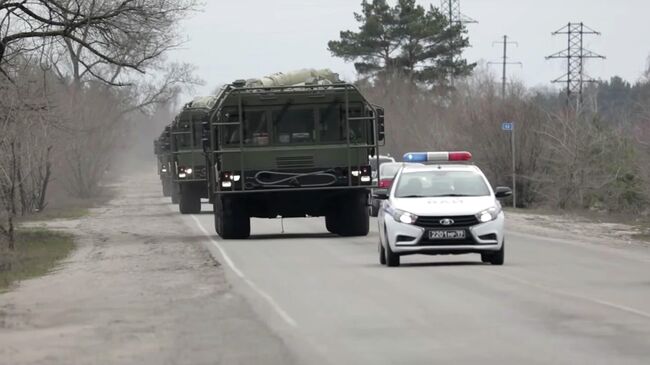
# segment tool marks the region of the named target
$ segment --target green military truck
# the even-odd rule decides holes
[[[169,198],[172,194],[173,177],[171,165],[171,156],[170,151],[171,147],[170,142],[170,126],[166,126],[164,130],[158,138],[154,142],[154,152],[157,158],[157,172],[160,178],[162,187],[163,195]]]
[[[182,214],[195,214],[201,212],[201,198],[208,198],[206,160],[202,146],[203,125],[208,121],[211,106],[214,105],[214,97],[199,97],[186,104],[172,123],[171,128],[172,169],[174,178],[174,186],[172,194],[173,201],[179,203],[179,209]]]
[[[369,191],[373,186],[369,156],[377,156],[384,137],[383,126],[383,109],[368,102],[354,85],[340,81],[337,75],[327,70],[303,70],[286,74],[277,74],[258,80],[241,80],[225,86],[215,98],[209,122],[204,124],[204,149],[207,157],[210,202],[214,205],[215,230],[222,238],[246,239],[250,234],[250,218],[287,218],[324,216],[328,231],[343,236],[366,236],[369,230],[368,201]]]

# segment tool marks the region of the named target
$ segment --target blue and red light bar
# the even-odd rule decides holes
[[[453,152],[411,152],[404,154],[403,159],[406,162],[438,162],[461,161],[471,161],[472,157],[472,153],[465,151],[455,151]]]

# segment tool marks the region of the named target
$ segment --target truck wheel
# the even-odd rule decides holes
[[[326,227],[329,232],[334,234],[338,234],[337,220],[337,216],[334,214],[330,214],[325,216]]]
[[[197,191],[188,186],[184,187],[181,187],[179,209],[182,214],[196,214],[200,213],[201,209],[201,200],[200,196]]]
[[[225,197],[220,199],[215,212],[215,224],[217,232],[223,239],[244,239],[250,237],[250,218],[246,210],[245,201],[234,198]]]
[[[379,208],[373,200],[369,208],[370,212],[370,216],[373,217],[377,217],[378,215]]]
[[[180,200],[180,188],[178,184],[171,183],[171,200],[173,204],[179,204]]]
[[[171,188],[171,182],[166,179],[166,178],[162,180],[162,186],[163,196],[166,197],[170,197],[172,193]]]
[[[346,236],[350,237],[355,236],[367,236],[369,232],[369,213],[367,205],[367,194],[362,193],[344,197],[340,205],[341,210],[339,212],[338,218],[341,223],[337,233],[342,236]]]

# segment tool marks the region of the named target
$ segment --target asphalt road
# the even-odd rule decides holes
[[[227,274],[233,285],[250,301],[257,312],[287,344],[301,364],[322,364],[650,364],[650,250],[637,247],[620,248],[576,239],[560,239],[522,233],[525,227],[507,227],[506,265],[501,267],[481,264],[478,255],[450,256],[407,256],[400,268],[386,268],[378,264],[376,222],[371,221],[372,233],[365,238],[342,238],[327,234],[323,219],[285,219],[283,234],[280,220],[252,220],[252,239],[237,241],[220,239],[214,234],[212,213],[205,214],[179,217],[196,233],[206,235],[206,247],[228,268]]]

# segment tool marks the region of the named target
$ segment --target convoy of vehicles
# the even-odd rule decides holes
[[[402,167],[393,180],[388,192],[381,194],[376,194],[375,198],[384,200],[378,214],[379,236],[379,262],[388,266],[400,266],[400,256],[415,254],[426,254],[430,255],[479,253],[483,262],[499,265],[504,263],[505,244],[504,233],[504,214],[498,199],[510,196],[512,192],[510,188],[498,187],[493,191],[486,177],[478,167],[471,164],[461,163],[471,160],[471,154],[467,152],[431,152],[405,154],[405,161],[435,163],[427,166],[407,165]]]
[[[472,154],[465,152],[406,153],[403,163],[378,152],[384,140],[384,110],[366,100],[353,84],[345,83],[328,70],[302,70],[293,73],[272,75],[262,79],[240,80],[224,86],[213,96],[195,99],[184,106],[181,112],[154,143],[164,195],[179,203],[181,213],[192,214],[201,212],[201,198],[206,198],[213,206],[215,231],[225,239],[242,239],[250,236],[250,218],[275,218],[324,217],[328,232],[344,236],[366,236],[369,231],[369,215],[378,216],[380,263],[398,267],[402,255],[425,254],[429,255],[479,253],[483,262],[500,265],[504,262],[505,243],[503,231],[504,216],[498,199],[511,196],[511,189],[503,187],[493,189],[479,168],[469,163]]]
[[[171,125],[170,135],[171,141],[171,168],[174,178],[173,193],[176,197],[179,205],[179,209],[182,214],[195,214],[201,212],[201,198],[208,198],[206,160],[202,146],[203,134],[203,126],[209,119],[212,104],[214,105],[215,97],[199,97],[186,104]]]

